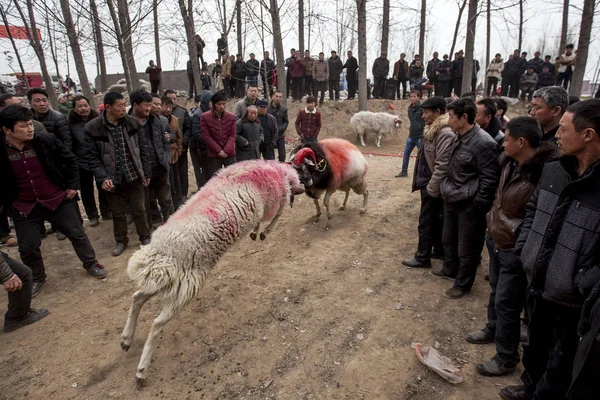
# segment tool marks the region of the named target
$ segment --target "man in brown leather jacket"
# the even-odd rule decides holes
[[[514,254],[514,248],[525,214],[526,204],[535,190],[545,164],[559,157],[560,153],[554,144],[542,142],[542,132],[536,120],[530,117],[518,117],[511,120],[507,126],[504,144],[505,152],[499,157],[502,170],[499,184],[491,211],[487,215],[488,234],[486,242],[489,253],[490,281],[491,290],[488,306],[488,322],[484,329],[467,335],[466,340],[475,344],[496,343],[497,353],[492,359],[475,367],[482,374],[488,376],[497,376],[513,373],[520,360],[518,349],[520,337],[520,315],[522,310],[527,281],[520,259]]]

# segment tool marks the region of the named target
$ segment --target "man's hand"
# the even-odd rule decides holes
[[[111,179],[107,179],[102,182],[102,189],[106,191],[110,191],[114,190],[114,185]]]
[[[22,282],[19,277],[15,274],[13,274],[13,276],[5,282],[3,284],[4,289],[9,292],[13,292],[21,289],[22,287]]]
[[[69,200],[74,198],[77,194],[77,190],[71,189],[67,189],[66,192],[66,198],[69,199]]]
[[[171,138],[169,134],[166,132],[165,131],[164,138],[167,142],[170,142]]]
[[[148,178],[145,180],[144,187],[147,187],[148,186],[150,182],[150,178]]]
[[[227,158],[227,155],[222,149],[218,154],[219,157],[222,158]]]

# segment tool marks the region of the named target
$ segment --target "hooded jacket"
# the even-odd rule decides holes
[[[264,135],[261,123],[258,118],[254,121],[248,120],[247,110],[243,117],[236,122],[236,132],[237,132],[235,141],[236,145],[236,157],[237,161],[242,161],[256,159],[260,159],[260,146],[264,140]]]
[[[490,78],[494,78],[501,79],[502,73],[504,69],[504,63],[502,57],[498,62],[494,57],[490,63],[487,69],[487,77]]]
[[[329,80],[334,80],[339,81],[341,72],[342,72],[343,68],[343,64],[339,56],[335,55],[337,56],[333,56],[328,59],[329,69]]]
[[[85,158],[86,153],[84,127],[87,123],[93,119],[98,117],[99,113],[95,110],[91,108],[89,118],[84,121],[81,116],[71,109],[68,116],[69,125],[72,136],[72,151],[76,156],[80,168],[90,171]]]

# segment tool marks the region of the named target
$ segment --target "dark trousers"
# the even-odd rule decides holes
[[[348,92],[348,99],[355,99],[358,83],[357,77],[354,75],[347,75],[346,78],[347,78]]]
[[[559,86],[563,86],[564,89],[567,90],[569,86],[570,80],[571,82],[573,72],[571,68],[566,68],[568,69],[564,72],[560,73],[557,74],[557,85]]]
[[[286,138],[282,137],[277,140],[278,160],[281,162],[285,162],[286,158],[285,139]]]
[[[486,244],[489,256],[489,275],[490,293],[488,305],[488,322],[484,330],[491,336],[495,337],[496,349],[495,359],[507,367],[514,367],[519,363],[520,357],[518,352],[520,337],[520,316],[523,309],[527,280],[522,264],[513,252],[496,249],[492,237],[488,234],[486,238]]]
[[[31,298],[32,272],[30,268],[14,259],[2,252],[1,255],[5,259],[12,271],[22,282],[22,288],[16,291],[8,292],[8,304],[7,311],[5,315],[5,320],[16,320],[26,316],[30,308]]]
[[[188,91],[188,98],[195,98],[195,97],[197,93],[195,85],[195,80],[193,75],[188,75],[189,90]]]
[[[304,76],[303,81],[304,79],[304,94],[311,96],[313,95],[314,91],[313,77],[310,75],[308,76]]]
[[[442,215],[443,213],[443,200],[440,198],[436,198],[429,195],[425,187],[420,189],[421,195],[421,205],[418,226],[418,246],[415,255],[415,259],[420,262],[428,265],[431,261],[432,248],[436,254],[444,254],[442,241],[443,223]]]
[[[384,96],[385,89],[385,85],[386,81],[385,77],[374,77],[374,87],[372,93],[373,97],[376,98],[380,98]]]
[[[99,215],[94,194],[94,186],[96,186],[98,191],[98,197],[101,215],[104,216],[111,212],[110,208],[106,200],[105,193],[101,188],[101,185],[95,184],[95,178],[91,172],[81,168],[79,169],[80,177],[80,183],[81,191],[80,189],[81,199],[88,219],[98,219]]]
[[[502,88],[501,92],[502,96],[507,96],[513,98],[518,98],[519,92],[519,76],[506,76],[502,78]]]
[[[207,167],[208,165],[207,177],[211,177],[217,173],[221,168],[229,166],[237,162],[235,155],[230,157],[224,158],[215,157],[217,158],[208,157]]]
[[[452,81],[448,80],[444,80],[446,81],[440,81],[441,93],[440,95],[445,98],[451,97],[452,91]]]
[[[527,306],[529,310],[530,319],[528,327],[529,344],[524,346],[523,359],[524,372],[521,377],[527,393],[534,399],[564,399],[570,384],[574,360],[579,340],[577,333],[577,326],[580,316],[580,309],[562,306],[548,301],[534,294],[530,293],[527,299]]]
[[[290,96],[290,92],[292,88],[292,78],[289,71],[289,67],[286,71],[286,98],[289,98]]]
[[[176,161],[176,163],[170,165],[169,176],[169,180],[171,191],[171,195],[173,207],[172,212],[176,211],[180,206],[183,202],[181,194],[181,187],[179,175],[179,165]]]
[[[521,86],[521,100],[525,102],[525,97],[527,94],[528,101],[531,102],[533,94],[536,89],[536,86],[532,85],[525,85]]]
[[[325,92],[327,89],[327,81],[315,81],[315,97],[316,97],[320,94],[319,104],[322,105],[324,101],[324,96]]]
[[[471,86],[471,90],[474,94],[476,93],[477,83],[477,79],[472,79]]]
[[[493,95],[496,94],[498,82],[498,78],[493,77],[489,77],[487,83],[487,93],[488,97]]]
[[[145,189],[140,179],[129,183],[126,182],[116,185],[113,191],[106,191],[106,197],[113,213],[113,226],[115,241],[119,243],[127,244],[129,240],[127,233],[127,222],[126,213],[131,212],[140,241],[150,238],[150,232],[146,217],[145,196]]]
[[[318,141],[318,139],[316,138],[302,138],[301,140],[301,144],[312,143],[317,143]]]
[[[224,78],[223,81],[223,89],[225,93],[228,98],[231,98],[233,94],[231,90],[231,78]]]
[[[458,77],[460,78],[454,78],[453,80],[453,84],[454,94],[458,97],[460,97],[462,93],[462,77]]]
[[[160,215],[159,222],[162,223],[166,222],[172,213],[173,208],[173,204],[171,196],[171,188],[169,182],[169,171],[160,165],[152,167],[152,176],[149,184],[145,189],[145,195],[146,211],[148,222],[148,226],[152,226],[152,216],[150,210],[156,207],[156,202],[157,200],[160,207]]]
[[[190,146],[190,153],[192,161],[195,177],[196,182],[198,190],[204,186],[209,177],[208,178],[206,174],[208,169],[207,162],[208,158],[206,153],[200,153],[201,150],[195,145]]]
[[[189,165],[188,156],[188,149],[184,147],[182,154],[178,160],[179,168],[179,172],[181,188],[181,192],[182,198],[186,199],[188,194],[189,186],[189,182],[188,169]]]
[[[332,100],[339,100],[340,98],[339,80],[335,79],[337,80],[329,80],[329,99]]]
[[[96,254],[87,236],[84,231],[77,211],[78,205],[76,200],[65,199],[53,212],[38,203],[26,217],[15,209],[11,210],[11,216],[15,224],[15,231],[17,236],[19,251],[22,262],[31,268],[34,282],[40,282],[46,279],[45,267],[41,251],[41,228],[45,221],[49,221],[54,227],[65,235],[71,241],[73,248],[86,270],[96,264]]]
[[[235,83],[235,97],[239,98],[243,98],[245,94],[245,78],[241,78],[243,79],[232,79]]]
[[[264,141],[260,146],[260,151],[262,156],[264,160],[274,160],[275,158],[274,146],[272,142],[270,141]]]
[[[258,76],[256,75],[252,76],[248,76],[246,77],[247,81],[249,87],[257,87],[258,85]]]
[[[429,79],[429,83],[433,85],[434,87],[434,95],[440,97],[441,95],[441,86],[439,80],[437,78]]]
[[[151,82],[150,80],[151,86],[151,93],[158,93],[159,83],[160,85],[160,80],[152,80]]]
[[[301,77],[293,77],[292,80],[292,90],[293,100],[296,100],[301,101],[303,94],[302,90],[303,86],[303,78]]]
[[[0,238],[7,236],[10,234],[10,227],[7,214],[3,211],[0,212]]]
[[[396,84],[396,95],[398,99],[404,99],[408,98],[407,87],[406,83],[407,81],[406,77],[399,77]],[[400,86],[402,86],[402,95],[400,91],[400,90]]]
[[[443,243],[445,254],[443,269],[445,275],[455,278],[454,287],[464,292],[469,292],[474,282],[485,238],[486,221],[485,216],[488,210],[482,210],[471,204],[472,199],[455,203],[444,203]]]

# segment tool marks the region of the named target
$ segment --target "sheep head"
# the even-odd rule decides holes
[[[400,118],[396,118],[395,120],[394,118],[394,124],[395,128],[400,128],[403,122],[402,121]]]
[[[307,187],[313,186],[313,180],[312,176],[317,166],[316,156],[313,150],[307,147],[303,147],[295,154],[294,154],[291,160],[295,170],[297,171],[300,181]]]
[[[290,164],[286,163],[284,164],[278,164],[284,171],[286,177],[289,183],[290,187],[290,207],[293,207],[295,195],[299,195],[305,193],[304,187],[300,181],[298,174],[295,168],[293,168]]]

